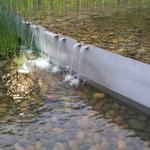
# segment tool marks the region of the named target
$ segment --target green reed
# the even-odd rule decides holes
[[[0,24],[0,54],[3,55],[8,55],[10,53],[14,53],[15,55],[15,51],[17,48],[19,43],[17,34],[16,23],[16,19],[14,14],[12,13],[8,13],[10,12],[5,9],[5,10],[1,8],[0,9],[0,21],[1,19]]]

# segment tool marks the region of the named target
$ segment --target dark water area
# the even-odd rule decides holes
[[[9,93],[2,98],[0,98],[0,149],[13,150],[28,150],[32,149],[47,150],[51,149],[54,150],[75,150],[80,149],[101,150],[99,149],[108,150],[112,149],[125,150],[127,149],[132,150],[136,149],[139,150],[146,150],[150,149],[149,145],[150,137],[150,122],[149,117],[128,106],[120,103],[116,100],[102,92],[92,87],[85,83],[80,85],[79,87],[72,87],[67,83],[63,83],[62,80],[66,73],[62,70],[61,75],[60,73],[54,74],[46,70],[36,69],[31,73],[25,74],[17,73],[17,66],[12,64],[8,63],[3,70],[1,78],[1,85],[5,86],[1,88],[1,92]]]

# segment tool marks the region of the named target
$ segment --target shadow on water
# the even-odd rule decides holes
[[[114,149],[149,149],[148,145],[150,138],[150,121],[148,117],[135,110],[134,109],[119,103],[116,100],[102,92],[86,84],[82,85],[82,84],[78,87],[72,87],[67,83],[62,82],[67,72],[63,70],[56,74],[44,69],[35,68],[32,73],[26,74],[18,73],[16,66],[11,65],[9,63],[5,67],[1,82],[3,82],[8,93],[6,97],[0,100],[0,148],[3,149],[35,149],[89,149],[109,149],[107,150]]]

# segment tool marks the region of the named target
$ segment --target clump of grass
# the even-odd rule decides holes
[[[33,0],[12,0],[0,0],[0,57],[5,57],[11,55],[15,55],[19,52],[20,46],[22,42],[19,38],[19,34],[21,34],[21,36],[25,36],[22,29],[22,24],[20,19],[21,15],[21,14],[28,15],[28,10],[32,8]],[[27,41],[22,41],[25,42]],[[30,8],[29,6],[30,4]]]
[[[5,56],[11,54],[15,54],[19,44],[18,36],[17,36],[16,19],[15,14],[11,13],[10,12],[10,11],[6,9],[4,11],[4,9],[0,7],[0,21],[1,19],[0,24],[0,54],[1,56]]]

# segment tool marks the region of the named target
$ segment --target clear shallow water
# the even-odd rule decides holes
[[[31,85],[31,78],[33,82],[32,86],[33,92],[21,99],[17,98],[13,100],[0,100],[0,110],[1,114],[0,119],[0,149],[12,150],[25,149],[44,149],[48,150],[51,149],[56,150],[84,149],[97,150],[101,149],[106,150],[127,149],[132,150],[137,149],[150,149],[148,146],[149,134],[148,128],[150,123],[149,118],[134,110],[118,103],[114,99],[95,89],[93,89],[87,85],[82,85],[78,88],[74,87],[70,87],[68,83],[62,83],[63,80],[66,74],[65,72],[54,74],[49,71],[42,69],[35,69],[30,75],[22,74],[17,75],[18,80],[15,86],[18,87],[18,86],[26,88],[26,82]],[[135,123],[140,124],[139,126],[131,126]],[[148,142],[144,142],[145,139]]]
[[[42,149],[64,150],[79,149],[83,150],[87,149],[94,150],[111,150],[121,149],[133,150],[137,149],[142,150],[150,149],[148,146],[150,142],[150,119],[146,116],[135,110],[117,102],[111,97],[107,95],[104,96],[102,92],[95,89],[87,85],[83,85],[77,88],[73,87],[70,87],[68,83],[62,83],[66,74],[54,74],[44,70],[37,70],[29,74],[19,74],[15,72],[16,68],[11,72],[6,69],[10,75],[8,78],[9,84],[11,88],[10,93],[14,99],[2,98],[0,100],[0,149],[8,150],[21,149],[21,150]],[[51,12],[48,4],[40,2],[35,5],[34,11],[30,12],[31,20],[38,24],[42,24],[51,31],[63,33],[84,42],[94,44],[97,46],[105,48],[129,57],[149,63],[149,9],[149,1],[124,1],[120,2],[115,0],[115,3],[97,0],[91,1],[82,0],[80,4],[76,3],[78,1],[74,1],[74,5],[68,1],[62,8],[66,5],[67,9],[57,9],[57,7],[52,7]],[[23,94],[21,89],[28,92]]]
[[[84,42],[88,44],[93,44],[97,46],[131,58],[142,61],[143,62],[150,63],[150,46],[149,42],[150,38],[150,16],[149,18],[150,10],[150,5],[149,1],[137,1],[139,0],[131,1],[117,1],[113,2],[109,1],[98,1],[96,0],[92,1],[88,1],[84,0],[77,4],[74,2],[70,6],[71,2],[69,2],[63,6],[64,10],[60,16],[55,9],[55,4],[53,10],[49,8],[45,9],[45,13],[42,13],[42,3],[40,8],[38,9],[41,10],[37,13],[34,12],[29,19],[30,20],[37,24],[41,24],[51,31],[62,34],[67,35],[76,39]],[[41,13],[43,15],[36,15]]]

